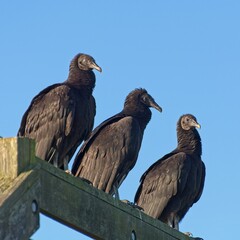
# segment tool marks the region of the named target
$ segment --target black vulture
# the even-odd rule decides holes
[[[94,119],[96,112],[96,106],[94,97],[91,95],[95,86],[95,73],[91,70],[95,69],[101,72],[102,70],[91,56],[81,53],[76,55],[70,63],[68,79],[62,83],[54,84],[46,88],[34,97],[22,118],[21,124],[18,132],[18,136],[28,137],[36,141],[36,156],[53,164],[57,167],[66,170],[67,165],[77,148],[83,140],[87,139],[92,130],[94,123]]]
[[[153,217],[158,219],[176,229],[179,229],[179,223],[183,218],[191,206],[199,200],[203,190],[205,177],[205,166],[201,159],[202,150],[201,139],[199,134],[196,128],[201,128],[194,116],[190,114],[186,114],[181,116],[177,124],[177,138],[178,144],[176,149],[164,156],[152,165],[148,169],[142,176],[140,180],[140,185],[136,193],[134,201],[139,207],[143,208],[145,213]]]
[[[117,197],[117,190],[129,172],[134,166],[136,162],[141,145],[144,131],[151,118],[151,112],[149,108],[152,107],[161,112],[161,108],[147,92],[145,89],[134,89],[126,98],[123,110],[117,114],[102,122],[91,134],[88,140],[83,144],[74,161],[72,169],[72,174],[78,177],[89,180],[93,185],[95,187]]]

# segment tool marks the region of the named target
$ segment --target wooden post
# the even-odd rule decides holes
[[[33,163],[35,159],[35,146],[34,141],[30,140],[26,138],[18,138],[14,137],[16,138],[0,138],[0,176],[11,178],[15,178],[28,167],[29,167],[30,163]]]
[[[39,227],[39,212],[40,190],[40,172],[36,164],[34,169],[29,170],[30,164],[34,162],[35,158],[34,153],[34,142],[27,139],[11,138],[6,139],[0,138],[0,182],[0,237],[1,240],[17,240],[15,239],[23,240],[28,239]]]

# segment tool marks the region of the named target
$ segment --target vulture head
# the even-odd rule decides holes
[[[90,56],[90,55],[79,53],[72,60],[70,64],[69,71],[69,75],[67,81],[69,83],[77,88],[87,88],[89,89],[89,93],[92,93],[92,91],[95,86],[95,75],[93,71],[91,70],[95,69],[100,72],[102,72],[102,67],[98,66],[93,57]]]
[[[162,112],[162,108],[156,103],[152,96],[148,94],[146,90],[142,92],[139,97],[140,97],[140,102],[145,105],[145,106],[154,108],[160,112]]]
[[[136,89],[129,93],[127,97],[126,98],[124,105],[124,109],[126,110],[130,108],[131,108],[132,111],[141,112],[145,109],[145,110],[150,108],[151,107],[152,107],[161,112],[162,112],[162,108],[157,104],[153,98],[145,89],[141,88],[137,89]]]
[[[102,71],[101,67],[98,66],[95,61],[94,58],[86,54],[78,54],[77,57],[77,64],[80,70],[84,70],[86,71],[95,69],[100,72],[102,72]]]
[[[192,116],[194,115],[188,114],[183,115],[180,119],[180,122],[182,129],[187,130],[189,130],[193,128],[201,128],[200,124],[197,121],[196,117]]]

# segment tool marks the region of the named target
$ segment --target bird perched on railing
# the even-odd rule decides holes
[[[177,135],[178,145],[176,149],[160,159],[151,166],[148,169],[142,176],[140,181],[140,185],[136,193],[134,202],[140,207],[143,208],[145,213],[164,222],[175,229],[179,229],[179,223],[183,218],[191,206],[199,200],[203,190],[205,177],[205,166],[201,159],[202,151],[201,139],[196,128],[201,128],[194,116],[190,114],[185,115],[181,116],[177,124]]]
[[[73,59],[70,64],[68,77],[66,81],[52,85],[46,88],[34,97],[28,108],[22,118],[21,124],[17,136],[33,138],[36,142],[36,156],[53,164],[57,167],[66,170],[68,163],[81,142],[87,138],[93,127],[96,110],[95,100],[92,94],[95,84],[95,73],[91,70],[95,69],[101,72],[102,70],[91,56],[84,54],[77,54]]]
[[[151,118],[151,112],[149,108],[152,107],[161,112],[161,108],[147,92],[145,89],[136,89],[130,92],[126,98],[123,110],[119,113],[101,123],[91,134],[89,139],[83,144],[74,161],[72,169],[72,174],[78,177],[92,181],[93,186],[106,192],[112,195],[114,194],[118,199],[118,194],[117,190],[129,172],[135,165],[141,145],[144,131]]]

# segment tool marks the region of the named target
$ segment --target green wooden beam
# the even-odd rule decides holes
[[[77,178],[74,177],[40,160],[41,167],[41,182],[42,186],[41,197],[41,212],[54,219],[76,230],[96,239],[110,239],[119,240],[131,239],[133,231],[136,235],[137,239],[159,239],[171,240],[178,239],[189,239],[187,236],[171,228],[157,220],[150,217],[141,211],[132,207],[93,187]]]
[[[39,211],[40,191],[40,187],[39,170],[30,170],[32,171],[25,172],[21,174],[15,179],[10,184],[9,188],[0,195],[0,240],[29,239],[32,235],[39,227]]]
[[[93,238],[97,239],[132,240],[130,239],[145,240],[149,239],[154,240],[164,239],[165,240],[189,240],[191,238],[184,234],[171,228],[158,220],[151,218],[143,212],[130,206],[95,188],[77,178],[58,169],[44,161],[33,156],[33,151],[34,145],[31,140],[14,138],[6,140],[0,138],[0,154],[6,157],[0,157],[0,165],[8,166],[8,170],[5,179],[8,179],[2,188],[4,190],[1,196],[4,201],[0,202],[0,240],[3,228],[7,225],[17,228],[19,227],[11,224],[12,218],[9,213],[14,210],[11,216],[17,216],[16,219],[20,217],[24,217],[23,226],[27,227],[32,221],[34,226],[29,227],[28,234],[36,230],[38,226],[39,211],[51,218]],[[3,176],[7,167],[0,167],[0,176]],[[1,163],[10,159],[14,162],[15,166],[11,166],[11,163]],[[18,239],[26,239],[25,236],[31,236],[26,233],[23,237]],[[31,207],[38,206],[34,213]],[[1,140],[4,140],[4,148],[1,144]],[[8,229],[5,234],[10,234]],[[18,212],[23,213],[18,216]]]

